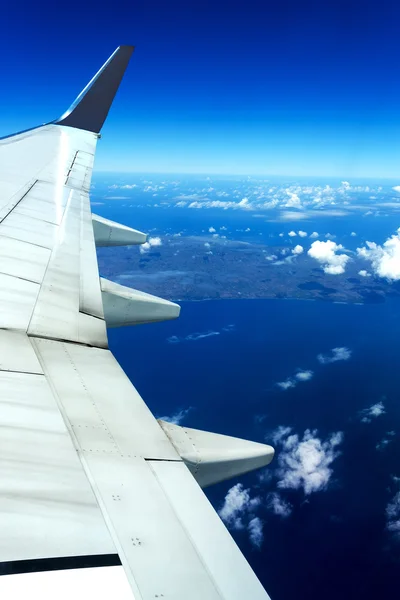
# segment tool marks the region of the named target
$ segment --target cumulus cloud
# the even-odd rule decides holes
[[[326,274],[336,275],[344,273],[346,264],[351,259],[345,254],[337,254],[338,251],[343,249],[343,246],[330,240],[323,242],[318,240],[312,243],[311,247],[308,251],[308,255],[318,261],[322,265],[323,269]]]
[[[297,255],[303,253],[304,249],[301,245],[296,245],[292,250],[292,254]]]
[[[279,387],[283,390],[287,390],[296,386],[298,382],[303,382],[307,381],[311,379],[313,375],[313,371],[309,370],[299,370],[294,376],[287,379],[276,384]]]
[[[331,355],[326,355],[320,354],[316,357],[321,364],[328,364],[339,361],[346,360],[350,359],[352,352],[351,350],[345,347],[336,347],[331,350]]]
[[[352,231],[350,235],[353,237],[356,237],[357,235],[357,233],[353,231],[353,233]]]
[[[359,414],[362,422],[365,423],[370,423],[373,419],[385,414],[385,410],[384,405],[382,401],[372,405],[368,408],[362,410]]]
[[[215,233],[216,231],[216,229],[215,228],[211,226],[208,231],[211,233]]]
[[[261,501],[260,497],[257,496],[252,498],[249,489],[245,489],[240,482],[229,489],[225,497],[224,502],[221,508],[218,512],[223,521],[231,528],[237,530],[244,529],[246,520],[253,517],[254,510],[260,505]]]
[[[287,191],[288,196],[289,194],[289,198],[283,205],[284,207],[291,208],[302,208],[301,200],[297,194],[290,191]]]
[[[279,381],[276,385],[280,387],[281,389],[285,390],[295,387],[296,383],[291,379],[287,379],[287,380],[280,382]]]
[[[210,247],[211,246],[209,242],[205,242],[204,245],[208,250]]]
[[[147,253],[152,247],[162,246],[162,241],[160,237],[150,237],[146,243],[140,245],[140,253],[145,254],[143,253]]]
[[[371,275],[368,271],[364,270],[360,270],[357,274],[363,277],[370,277]]]
[[[392,187],[393,190],[397,192],[400,192],[400,186],[396,186]]]
[[[324,442],[318,435],[318,430],[305,430],[302,440],[297,434],[290,434],[286,437],[282,437],[280,443],[281,449],[278,455],[278,467],[277,471],[278,481],[278,487],[282,489],[302,489],[306,495],[326,489],[333,473],[331,465],[340,453],[336,448],[343,442],[343,432],[332,433]]]
[[[300,230],[299,232],[298,230],[298,235],[301,237],[307,237],[308,234],[304,231]]]
[[[249,539],[253,546],[257,548],[261,548],[263,540],[263,523],[259,517],[253,517],[249,522],[247,529],[249,533]]]
[[[291,237],[293,237],[297,236],[296,232],[292,231],[291,231],[287,234]]]
[[[309,370],[305,370],[303,371],[299,371],[295,376],[295,378],[299,381],[307,381],[311,379],[313,375],[313,371]]]
[[[168,422],[172,424],[179,425],[183,421],[186,416],[192,409],[192,407],[188,407],[190,408],[180,410],[171,416],[165,416],[157,417],[161,420]]]
[[[313,239],[315,239],[319,237],[319,233],[314,231],[314,232],[311,233],[309,237]]]
[[[269,494],[267,500],[267,508],[276,515],[280,516],[283,518],[289,517],[292,511],[292,505],[284,500],[278,493],[274,492]]]
[[[360,258],[363,258],[371,262],[372,268],[375,274],[389,280],[400,280],[400,228],[398,228],[396,233],[386,240],[382,246],[375,243],[367,241],[365,246],[367,247],[357,248],[357,253]]]

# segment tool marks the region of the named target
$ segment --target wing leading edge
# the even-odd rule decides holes
[[[143,323],[178,317],[180,308],[176,304],[99,279],[95,245],[104,246],[145,243],[146,234],[90,214],[89,188],[97,139],[133,50],[132,46],[119,47],[59,121],[0,140],[0,439],[2,446],[0,461],[0,591],[6,593],[22,575],[69,569],[77,589],[76,567],[124,570],[131,590],[122,597],[142,599],[161,597],[183,600],[269,598],[199,486],[213,483],[270,463],[274,452],[270,447],[157,422],[108,349],[106,326]],[[28,585],[32,595],[37,587],[43,597],[43,579],[30,577]]]

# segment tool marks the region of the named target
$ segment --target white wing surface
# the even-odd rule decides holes
[[[90,214],[89,189],[98,135],[134,48],[121,45],[59,121],[0,140],[0,575],[0,594],[5,597],[21,597],[29,591],[30,597],[53,598],[130,598],[147,600],[158,598],[182,600],[261,599],[269,598],[195,480],[204,485],[268,464],[274,453],[269,446],[236,440],[159,424],[107,348],[106,318],[110,326],[141,323],[177,317],[180,309],[176,304],[99,279],[95,246],[145,243],[145,234]]]

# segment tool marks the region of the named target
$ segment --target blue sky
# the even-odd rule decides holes
[[[323,175],[345,177],[396,177],[400,169],[399,19],[400,7],[395,1],[280,1],[166,1],[126,2],[116,0],[104,11],[97,2],[86,2],[76,9],[53,2],[6,3],[2,12],[1,61],[0,136],[59,117],[119,43],[134,43],[136,50],[120,92],[104,129],[96,164],[97,170],[122,171],[224,173],[295,175]]]

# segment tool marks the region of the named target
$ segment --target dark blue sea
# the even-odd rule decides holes
[[[217,510],[221,508],[228,490],[238,482],[262,500],[254,513],[262,521],[264,540],[259,548],[250,542],[247,529],[232,530],[232,534],[273,600],[287,600],[291,598],[324,599],[387,599],[397,597],[400,580],[400,540],[388,527],[386,508],[400,488],[394,477],[400,477],[400,354],[399,350],[400,304],[392,299],[380,305],[353,305],[293,300],[231,300],[182,303],[181,317],[176,321],[109,331],[111,349],[154,414],[159,417],[185,412],[183,425],[269,443],[278,426],[288,426],[301,440],[305,430],[313,430],[313,436],[325,441],[333,432],[343,432],[343,440],[337,447],[338,454],[330,465],[331,475],[325,488],[306,494],[304,489],[277,489],[277,477],[251,474],[208,488],[207,495]],[[282,517],[269,510],[268,499],[274,491],[293,507],[290,516]],[[299,369],[313,371],[312,378],[284,391],[276,384],[293,376]],[[347,348],[352,354],[345,360],[321,363],[317,355],[331,356],[331,348]],[[363,411],[381,401],[385,413],[362,422]],[[279,444],[274,462],[266,470],[273,474],[279,459]],[[388,444],[379,445],[384,438]]]

